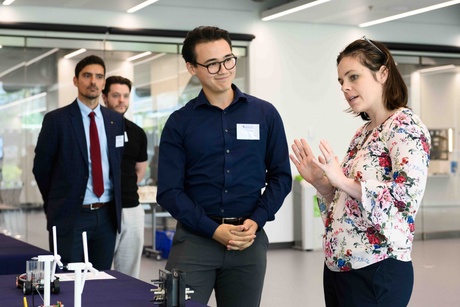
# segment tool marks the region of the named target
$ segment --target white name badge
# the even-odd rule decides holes
[[[260,139],[260,135],[259,124],[237,124],[237,139],[240,140],[258,140]]]
[[[120,136],[116,136],[116,145],[117,149],[119,147],[123,147],[124,145],[124,136],[122,135],[118,135]]]

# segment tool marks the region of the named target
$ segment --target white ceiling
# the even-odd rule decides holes
[[[269,22],[283,21],[332,24],[354,25],[388,16],[445,2],[447,0],[331,0],[330,2],[277,19]],[[142,14],[147,14],[157,6],[168,7],[172,9],[183,8],[201,8],[205,11],[211,9],[217,9],[237,12],[250,11],[260,15],[262,11],[271,9],[278,6],[286,5],[291,2],[300,2],[305,0],[296,0],[292,1],[284,0],[161,0],[138,12]],[[76,9],[106,10],[124,12],[129,8],[145,1],[143,0],[40,0],[17,0],[10,6],[44,6],[57,8]],[[399,20],[396,22],[402,22],[456,26],[460,26],[460,3],[453,6]]]
[[[322,23],[348,25],[355,26],[362,23],[414,10],[423,8],[441,3],[448,0],[332,0],[323,4],[280,18],[279,20],[299,22]],[[398,20],[398,22],[404,22],[428,24],[434,24],[460,26],[460,3],[449,7]]]

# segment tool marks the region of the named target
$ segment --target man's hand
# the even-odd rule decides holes
[[[226,246],[228,250],[243,250],[247,248],[252,245],[256,236],[255,234],[258,228],[258,224],[248,218],[243,225],[239,225],[221,224],[216,230],[213,236],[213,239]]]

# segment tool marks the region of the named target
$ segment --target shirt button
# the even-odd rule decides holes
[[[230,153],[230,149],[229,151],[227,148],[226,153]]]
[[[230,170],[225,171],[228,173],[230,173]]]
[[[225,132],[228,133],[228,129],[225,129]]]
[[[224,193],[228,193],[228,190],[224,190]]]

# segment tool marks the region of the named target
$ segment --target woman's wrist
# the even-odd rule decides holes
[[[325,193],[321,193],[319,190],[318,192],[322,197],[327,198],[334,194],[336,190],[336,189],[337,188],[333,187],[332,188],[329,192]]]
[[[318,181],[316,186],[315,187],[319,194],[323,196],[324,197],[330,196],[335,190],[335,186],[331,185],[327,177],[323,176],[322,180]]]

